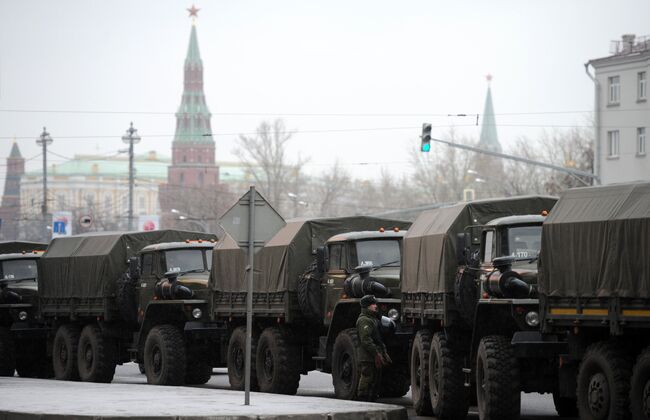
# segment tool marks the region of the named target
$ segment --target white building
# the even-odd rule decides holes
[[[650,37],[636,37],[632,35],[623,35],[622,40],[612,42],[611,55],[603,58],[590,60],[585,66],[589,73],[589,66],[593,67],[595,76],[591,76],[595,86],[595,117],[596,133],[595,156],[595,173],[600,176],[601,184],[606,184],[639,180],[650,180],[650,158],[648,154],[648,134],[650,130],[650,115],[648,78],[650,74]]]

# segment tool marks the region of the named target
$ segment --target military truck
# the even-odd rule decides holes
[[[399,318],[399,272],[401,243],[404,231],[411,223],[360,216],[354,217],[289,221],[255,256],[252,346],[252,389],[264,392],[295,394],[301,375],[316,369],[332,374],[336,397],[350,399],[355,398],[359,375],[356,364],[359,343],[355,326],[360,311],[359,298],[368,292],[377,295],[383,313],[394,319]],[[244,387],[244,355],[246,331],[246,287],[245,274],[247,255],[232,238],[228,236],[215,247],[210,287],[213,292],[212,319],[228,323],[228,340],[223,346],[231,387],[238,390]],[[409,340],[395,338],[387,343],[395,364],[384,372],[380,393],[385,396],[403,396],[408,390],[409,385],[406,352]],[[388,316],[384,324],[390,328]]]
[[[492,374],[496,364],[504,371],[513,370],[518,360],[510,348],[510,340],[517,331],[537,330],[539,321],[535,263],[540,248],[542,224],[546,214],[555,204],[555,197],[525,196],[462,203],[423,212],[414,222],[404,239],[401,290],[403,329],[412,328],[413,338],[410,353],[411,394],[416,412],[421,415],[433,415],[443,419],[460,419],[466,416],[470,404],[477,397],[481,419],[514,419],[513,411],[519,409],[519,393],[508,395],[508,399],[501,398],[503,391],[520,385],[516,382],[495,381]],[[531,391],[532,384],[521,376],[522,390]],[[526,371],[532,379],[538,371]]]
[[[202,322],[207,313],[207,282],[216,236],[209,234],[168,230],[148,232],[91,234],[54,239],[39,261],[39,319],[50,329],[47,350],[51,355],[55,378],[63,380],[79,380],[93,382],[111,382],[117,364],[134,361],[144,364],[148,384],[176,385],[208,382],[212,369],[210,357],[210,336],[219,330],[216,325]]]
[[[650,419],[650,413],[650,299],[650,182],[573,189],[564,192],[543,226],[539,289],[540,293],[542,336],[529,340],[526,348],[536,348],[550,340],[559,339],[566,342],[566,351],[558,360],[560,384],[559,392],[569,411],[578,409],[581,419],[625,419]],[[501,374],[507,378],[521,372],[513,371]]]
[[[44,243],[17,241],[0,242],[0,376],[14,376],[15,370],[21,377],[51,377],[51,364],[44,350],[47,335],[47,331],[44,327],[36,318],[38,302],[38,283],[37,262],[48,245]]]

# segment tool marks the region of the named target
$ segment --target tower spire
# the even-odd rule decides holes
[[[486,79],[488,84],[486,97],[482,119],[482,123],[479,144],[478,142],[478,147],[492,151],[501,152],[502,150],[498,137],[491,91],[492,74],[487,74]]]

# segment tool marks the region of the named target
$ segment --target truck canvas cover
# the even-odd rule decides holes
[[[324,244],[331,237],[337,234],[359,231],[376,231],[383,227],[387,230],[397,227],[406,230],[411,223],[402,221],[362,216],[351,217],[291,220],[287,222],[286,226],[279,230],[255,256],[254,291],[259,292],[272,292],[295,291],[298,278],[315,259],[316,249]],[[231,236],[226,236],[214,249],[210,283],[212,290],[227,292],[243,292],[247,290],[245,279],[245,269],[248,260],[247,251],[242,250]]]
[[[201,239],[206,240],[216,239],[215,235],[203,233],[173,230],[156,230],[158,231],[123,233],[104,233],[55,238],[39,261],[39,291],[42,298],[88,298],[111,297],[115,294],[117,281],[128,268],[128,260],[144,247],[151,244]]]
[[[25,241],[0,241],[0,254],[18,253],[27,252],[38,251],[42,251],[46,250],[48,245],[44,243]]]
[[[553,197],[539,196],[523,196],[517,197],[489,199],[457,204],[425,211],[414,222],[404,239],[401,271],[402,275],[401,287],[403,293],[428,293],[453,292],[457,263],[457,235],[464,232],[466,227],[479,225],[483,225],[496,218],[516,215],[539,214],[544,210],[550,211],[557,199]]]
[[[650,182],[573,189],[564,192],[543,226],[539,284],[540,292],[546,296],[569,297],[617,297],[650,298]]]

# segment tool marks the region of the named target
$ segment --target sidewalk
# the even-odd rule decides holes
[[[251,393],[251,406],[244,406],[244,392],[188,387],[172,387],[126,384],[103,384],[3,377],[0,381],[0,420],[11,419],[27,420],[100,419],[133,419],[222,420],[264,419],[349,420],[400,420],[408,418],[406,409],[401,406],[347,401],[325,398],[289,396],[275,394]]]

